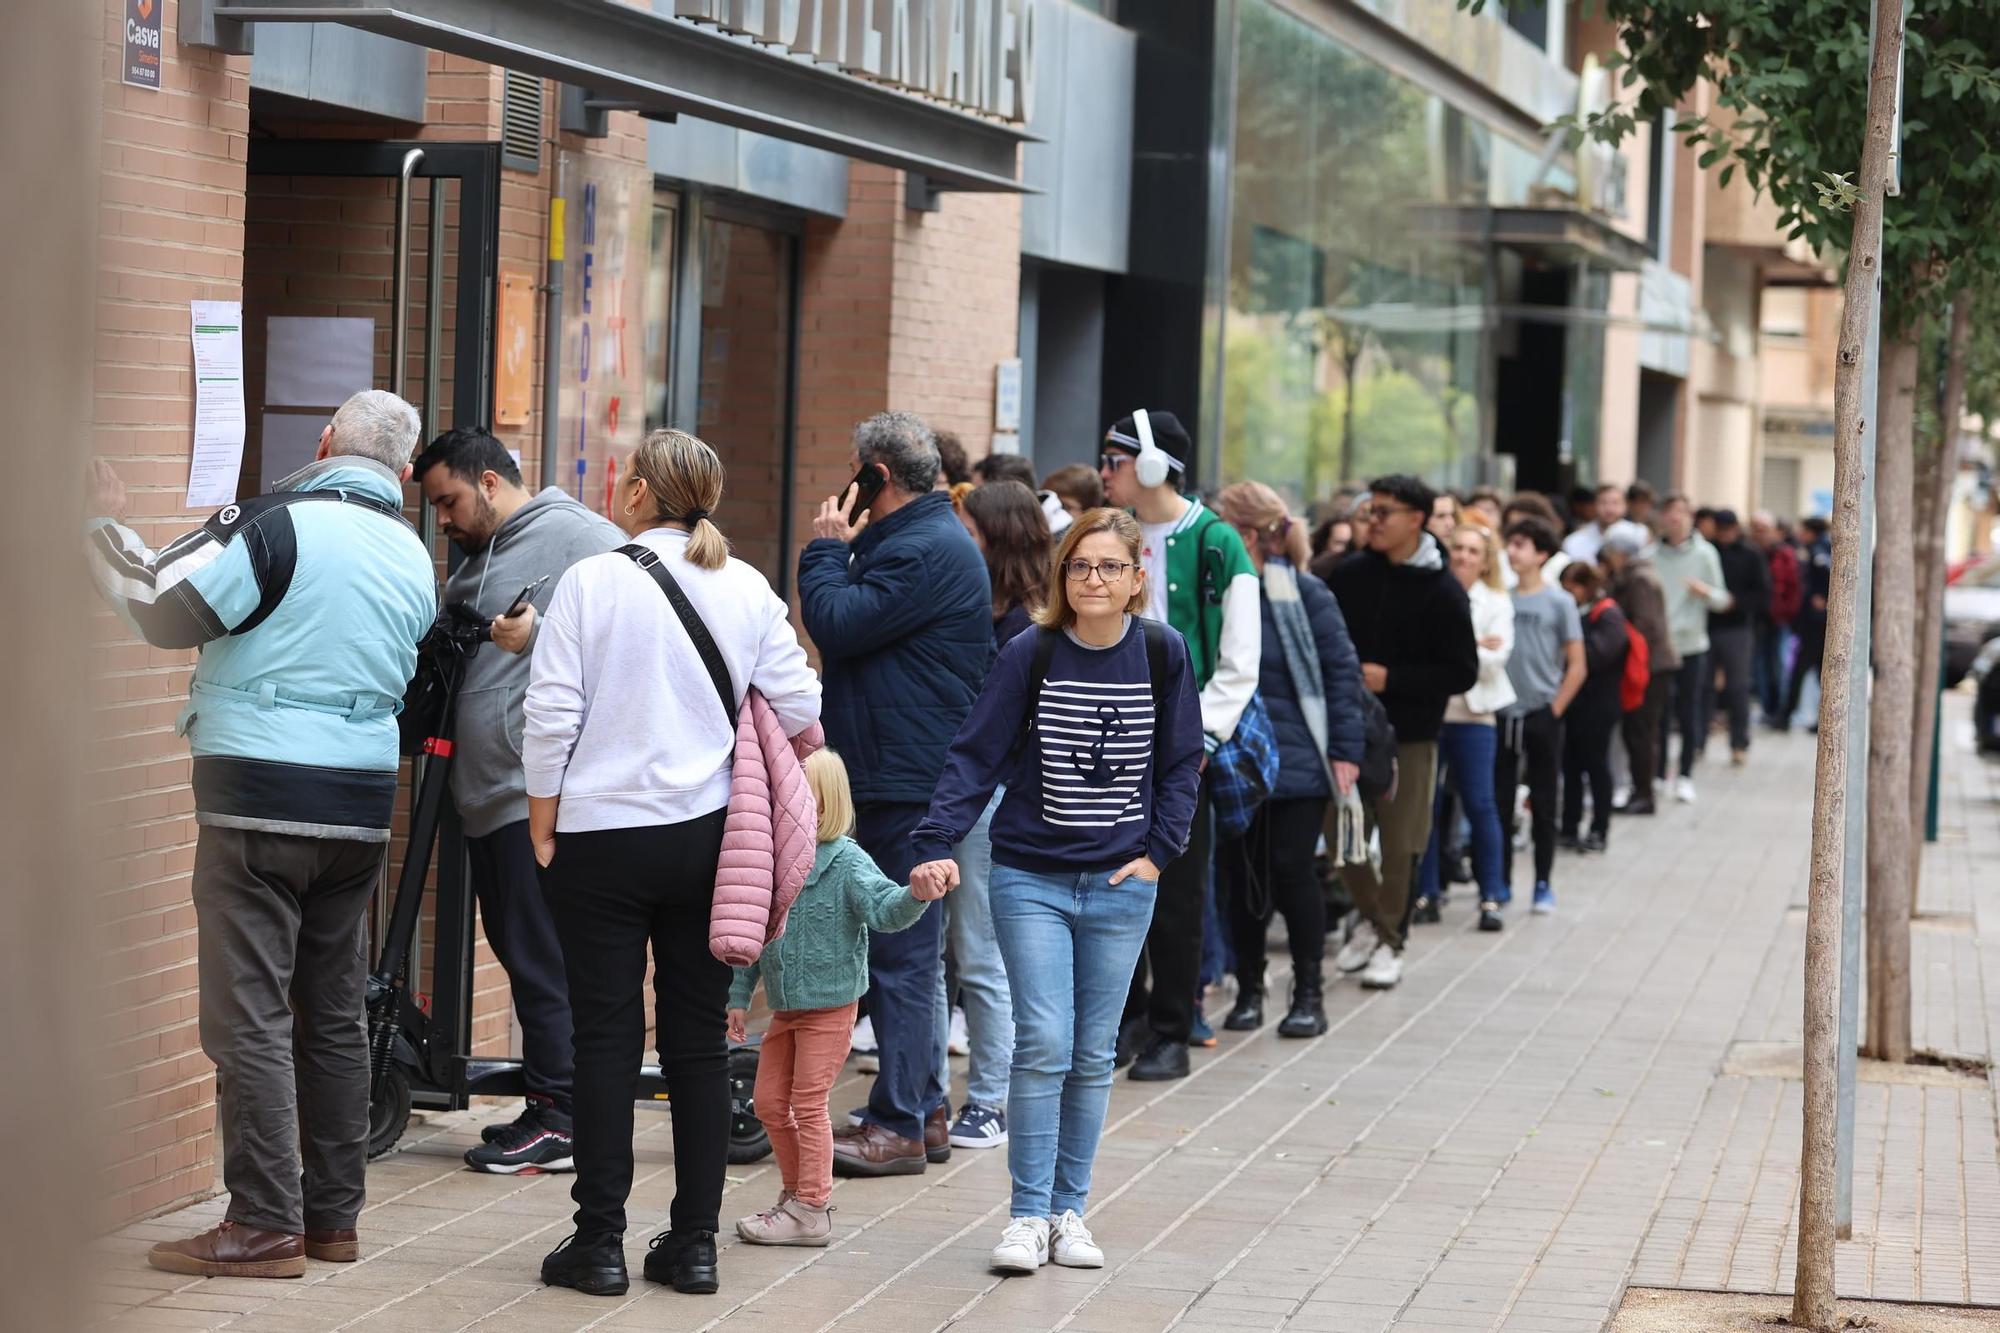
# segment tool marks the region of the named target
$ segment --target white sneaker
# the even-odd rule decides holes
[[[970,1050],[969,1036],[965,1014],[962,1008],[954,1007],[950,1012],[950,1017],[947,1048],[950,1055],[963,1057],[969,1056]]]
[[[1696,789],[1690,777],[1679,777],[1676,782],[1674,792],[1676,801],[1685,804],[1693,804],[1696,800]]]
[[[1351,931],[1348,940],[1336,956],[1334,964],[1337,971],[1344,973],[1354,973],[1367,967],[1378,946],[1378,936],[1371,923],[1362,917]]]
[[[1050,1260],[1057,1265],[1074,1268],[1094,1269],[1103,1267],[1105,1256],[1079,1215],[1072,1210],[1066,1210],[1051,1220]]]
[[[1050,1225],[1046,1219],[1024,1217],[1012,1219],[1004,1230],[1001,1240],[991,1253],[991,1267],[999,1271],[1017,1273],[1032,1273],[1048,1262],[1050,1250]]]
[[[1386,989],[1395,987],[1402,980],[1403,967],[1402,954],[1382,943],[1376,947],[1360,977],[1360,985],[1372,989]]]
[[[872,1018],[864,1015],[853,1027],[850,1039],[851,1052],[857,1054],[875,1054],[878,1050],[878,1044],[872,1024]]]

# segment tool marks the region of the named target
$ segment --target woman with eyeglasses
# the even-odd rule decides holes
[[[1160,872],[1187,847],[1203,750],[1200,710],[1186,643],[1173,629],[1137,616],[1146,599],[1139,524],[1123,510],[1085,512],[1063,536],[1036,625],[1003,647],[974,708],[952,743],[928,815],[914,832],[913,887],[933,891],[959,882],[952,850],[979,819],[996,787],[1007,788],[991,823],[993,923],[1011,989],[1015,1029],[1008,1107],[1011,1216],[991,1260],[999,1271],[1029,1273],[1046,1264],[1101,1268],[1105,1257],[1082,1221],[1108,1101],[1119,1019],[1152,916]]]
[[[1281,1037],[1308,1038],[1324,1034],[1323,967],[1327,921],[1325,897],[1313,861],[1330,800],[1353,787],[1366,744],[1360,665],[1339,606],[1324,582],[1305,570],[1308,554],[1305,530],[1270,486],[1246,480],[1221,491],[1218,511],[1238,532],[1261,571],[1262,652],[1259,686],[1280,753],[1277,781],[1242,837],[1221,844],[1217,863],[1228,892],[1226,916],[1236,952],[1237,998],[1223,1025],[1230,1031],[1253,1031],[1264,1024],[1266,936],[1273,911],[1284,917],[1293,967],[1291,1006],[1277,1028]]]

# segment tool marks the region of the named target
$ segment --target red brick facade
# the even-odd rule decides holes
[[[248,177],[251,60],[180,46],[175,2],[165,3],[161,91],[121,86],[123,0],[97,0],[103,20],[102,148],[92,445],[129,483],[133,524],[155,546],[200,521],[182,506],[193,429],[188,300],[244,300],[247,419],[244,494],[268,482],[259,464],[264,320],[273,314],[364,315],[377,319],[376,383],[388,385],[393,187],[386,181]],[[91,791],[104,871],[97,953],[103,961],[107,1221],[152,1213],[216,1190],[212,1072],[196,1032],[196,936],[189,884],[196,836],[186,743],[173,733],[195,654],[148,648],[107,614],[95,614]],[[848,439],[856,421],[883,408],[908,408],[958,432],[975,458],[990,446],[995,365],[1015,352],[1020,206],[1009,196],[947,195],[938,213],[908,212],[897,172],[855,164],[847,219],[810,219],[800,245],[793,515],[795,544],[805,540],[816,503],[846,480]],[[703,425],[732,464],[731,503],[721,516],[743,555],[771,574],[795,557],[777,543],[783,460],[786,241],[752,227],[715,223],[732,231],[704,316],[710,342],[703,363]],[[549,199],[560,147],[643,163],[646,123],[618,112],[604,141],[553,135],[553,93],[544,87],[548,131],[540,174],[501,173],[499,267],[542,281]],[[305,137],[486,141],[498,136],[501,77],[492,67],[434,53],[429,62],[427,124],[378,128],[319,121],[256,128]],[[474,1046],[482,1054],[504,1053],[512,1042],[506,979],[481,939],[474,960]],[[520,454],[530,487],[539,478],[541,384],[534,384],[530,423],[497,431]],[[422,347],[424,219],[421,192],[413,224],[411,347]],[[441,315],[447,359],[460,306],[449,267]],[[445,363],[438,425],[450,425],[451,365]],[[539,291],[530,361],[542,365]],[[422,369],[412,360],[407,395],[421,400]]]

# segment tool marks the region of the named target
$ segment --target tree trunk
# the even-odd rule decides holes
[[[1915,675],[1914,560],[1910,543],[1895,536],[1912,531],[1914,407],[1922,338],[1921,320],[1882,348],[1877,408],[1876,527],[1873,639],[1874,687],[1869,697],[1867,884],[1866,913],[1867,1007],[1865,1049],[1877,1059],[1906,1063],[1911,1053],[1909,950],[1909,870],[1913,833],[1910,804],[1912,707]]]
[[[1971,325],[1971,292],[1961,288],[1952,300],[1944,384],[1939,413],[1939,438],[1918,462],[1915,480],[1916,653],[1910,794],[1912,826],[1919,830],[1911,841],[1909,904],[1913,916],[1919,908],[1924,838],[1921,831],[1926,819],[1940,676],[1943,589],[1947,562],[1945,549],[1951,494],[1957,468],[1958,421],[1963,412]]]
[[[1343,367],[1343,398],[1342,429],[1337,484],[1343,485],[1353,481],[1354,431],[1357,393],[1355,375],[1362,348],[1363,332],[1343,329],[1341,356]]]
[[[1867,108],[1867,128],[1856,178],[1860,194],[1856,204],[1839,341],[1835,391],[1833,550],[1813,803],[1804,976],[1804,1085],[1798,1243],[1791,1325],[1818,1333],[1832,1333],[1835,1321],[1835,1158],[1842,865],[1844,834],[1843,797],[1847,774],[1845,731],[1858,588],[1863,414],[1861,397],[1862,355],[1878,309],[1884,185],[1894,131],[1895,94],[1902,42],[1902,0],[1874,0],[1875,22]]]

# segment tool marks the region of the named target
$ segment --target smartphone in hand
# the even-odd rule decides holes
[[[869,508],[886,484],[886,475],[877,465],[863,464],[850,483],[856,496],[853,508],[849,515],[850,521]],[[846,488],[843,488],[842,494],[844,498]]]
[[[500,618],[511,618],[520,614],[551,580],[552,576],[545,575],[523,589]]]

